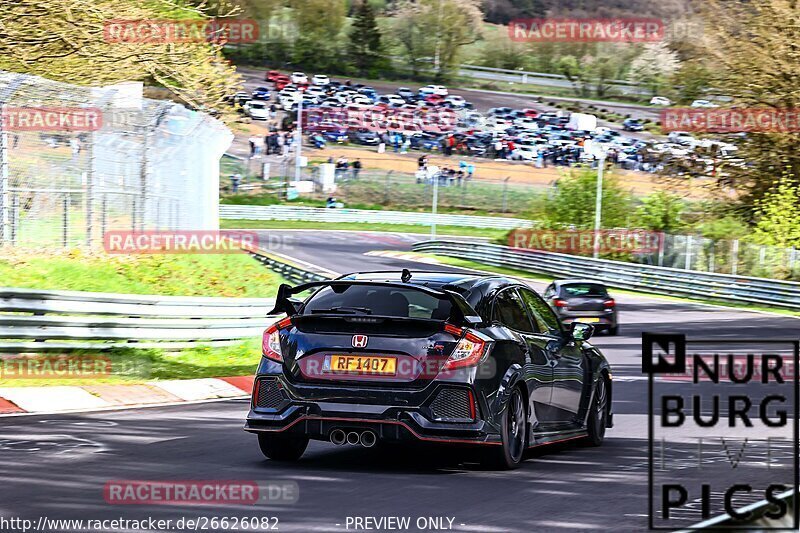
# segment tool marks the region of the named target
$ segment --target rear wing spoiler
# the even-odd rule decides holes
[[[408,283],[396,282],[358,280],[339,280],[316,281],[294,286],[283,284],[279,286],[274,309],[267,314],[272,315],[285,314],[290,317],[298,314],[303,303],[291,297],[308,290],[326,287],[331,287],[334,291],[338,288],[345,289],[351,286],[369,286],[390,287],[415,290],[439,299],[451,301],[451,314],[447,321],[457,325],[475,326],[484,322],[480,316],[460,294],[447,290],[440,290]]]

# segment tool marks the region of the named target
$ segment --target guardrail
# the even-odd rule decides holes
[[[8,353],[36,352],[57,350],[64,351],[79,349],[106,349],[119,346],[146,348],[158,347],[172,349],[191,347],[201,343],[211,345],[230,344],[240,339],[260,336],[267,322],[266,315],[274,303],[274,299],[151,296],[69,291],[50,291],[10,288],[0,288],[0,351]]]
[[[431,213],[349,209],[334,209],[277,205],[269,206],[235,205],[219,205],[220,218],[227,219],[274,220],[289,220],[331,222],[350,222],[396,224],[408,224],[430,226],[435,218]],[[436,225],[502,229],[527,228],[532,226],[531,221],[513,218],[465,215],[437,214],[435,217]]]
[[[517,249],[504,246],[480,243],[441,240],[437,241],[425,241],[412,245],[415,251],[433,253],[480,262],[491,265],[515,268],[526,272],[547,274],[559,277],[575,277],[596,279],[613,287],[644,291],[653,293],[714,300],[733,303],[748,303],[796,310],[800,310],[800,283],[767,279],[691,271],[540,251]]]
[[[260,336],[269,322],[269,312],[275,303],[273,298],[182,297],[8,288],[0,288],[0,353],[25,353],[49,351],[102,350],[119,347],[178,349],[193,347],[199,344],[214,346],[229,345],[242,339]],[[247,248],[247,252],[294,284],[327,279],[337,274],[256,248]]]

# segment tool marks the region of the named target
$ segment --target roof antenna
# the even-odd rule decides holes
[[[407,283],[411,280],[412,276],[411,272],[407,269],[403,268],[401,275],[401,280],[403,283]]]

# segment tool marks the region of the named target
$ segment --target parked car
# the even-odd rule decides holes
[[[244,105],[243,108],[245,114],[255,120],[269,120],[269,106],[265,101],[251,100]]]
[[[301,72],[293,72],[290,77],[292,83],[297,84],[308,84],[308,79],[307,75]]]
[[[691,107],[694,108],[715,108],[719,107],[718,105],[711,102],[707,100],[701,100],[703,99],[699,100],[696,100],[692,102]]]
[[[366,145],[378,145],[380,142],[380,138],[375,131],[365,128],[359,128],[357,129],[351,129],[348,134],[349,141],[355,144]]]
[[[269,100],[271,97],[271,93],[269,89],[265,87],[257,87],[252,93],[252,98],[259,100]]]
[[[465,107],[466,101],[463,97],[456,95],[449,95],[443,100],[456,109]]]
[[[656,97],[651,98],[650,103],[651,105],[666,106],[670,106],[672,105],[672,101],[668,98],[659,96],[654,96]]]
[[[609,294],[606,286],[601,282],[590,280],[566,279],[555,281],[548,286],[543,294],[544,298],[559,317],[564,324],[570,324],[576,322],[592,324],[597,330],[605,330],[611,335],[617,335],[619,330],[616,302]]]
[[[644,130],[644,125],[640,120],[636,119],[628,118],[623,123],[623,129],[626,131],[639,132]]]
[[[288,76],[282,74],[274,78],[275,89],[279,91],[284,89],[287,86],[292,83],[291,78]]]
[[[358,90],[358,93],[368,98],[369,98],[370,102],[375,102],[379,96],[377,92],[374,88],[370,87],[363,87]]]
[[[265,75],[265,80],[270,82],[274,82],[277,77],[283,76],[283,74],[276,70],[269,70]]]
[[[681,145],[692,145],[695,141],[695,139],[690,133],[682,131],[673,131],[668,134],[668,140],[673,143]]]
[[[417,93],[406,87],[402,87],[397,89],[396,93],[406,101],[412,101],[416,100]]]
[[[326,75],[321,74],[317,74],[312,77],[312,84],[318,86],[324,86],[329,84],[330,80],[328,76]]]
[[[261,357],[255,376],[252,398],[244,429],[257,435],[260,451],[271,460],[296,461],[304,454],[310,440],[370,448],[381,442],[433,442],[442,445],[472,446],[485,451],[484,462],[496,469],[518,468],[528,448],[579,438],[592,447],[603,444],[606,428],[613,427],[611,366],[598,347],[587,343],[594,333],[593,325],[579,322],[566,326],[537,293],[517,280],[496,276],[409,271],[399,273],[367,273],[295,286],[281,285],[271,315],[287,315],[264,331]],[[315,292],[302,302],[290,297],[309,290]]]

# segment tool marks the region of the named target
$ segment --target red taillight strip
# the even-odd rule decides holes
[[[292,325],[292,319],[291,317],[287,317],[278,322],[275,326],[279,329],[283,329]]]
[[[254,384],[252,397],[251,398],[251,403],[252,407],[256,407],[256,404],[262,380],[260,379],[256,379]]]
[[[475,398],[472,390],[470,388],[468,391],[469,400],[470,416],[472,420],[476,420],[476,413]]]
[[[448,323],[446,323],[444,327],[444,331],[457,337],[461,336],[463,332],[463,329]]]

